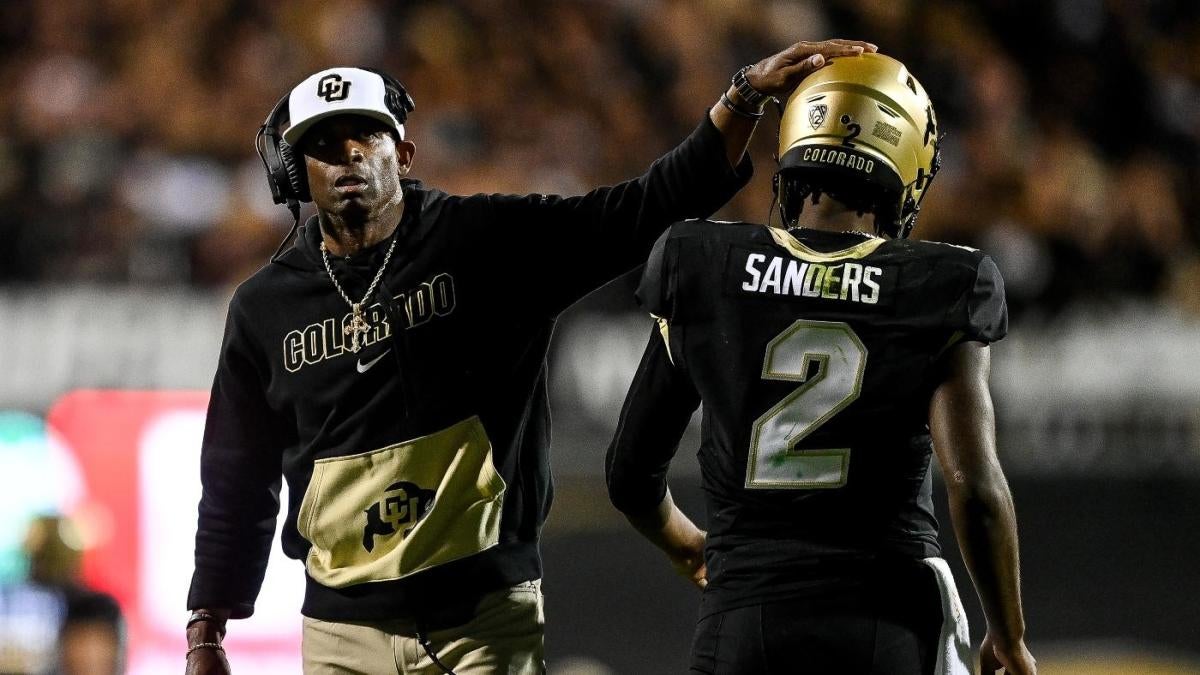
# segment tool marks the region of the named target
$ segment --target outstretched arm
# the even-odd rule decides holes
[[[952,347],[943,357],[943,377],[933,394],[930,410],[930,427],[947,488],[951,515],[959,546],[984,609],[988,627],[981,653],[982,672],[990,673],[1002,667],[1008,672],[1023,675],[1036,673],[1036,663],[1023,642],[1025,629],[1021,602],[1018,545],[1015,514],[1010,492],[996,454],[994,432],[994,412],[988,384],[990,372],[990,347],[977,342],[965,342]]]
[[[718,101],[689,137],[650,165],[643,175],[614,185],[598,187],[578,196],[532,195],[487,195],[488,212],[473,219],[472,237],[481,249],[490,253],[500,247],[513,253],[492,261],[503,267],[496,272],[518,284],[529,284],[540,289],[536,299],[542,310],[554,316],[588,293],[644,261],[653,241],[672,223],[691,218],[706,218],[726,204],[751,178],[752,164],[745,148],[757,122],[733,87],[727,93],[744,112],[737,114]],[[811,59],[814,54],[823,65],[826,58],[861,53],[866,43],[833,41],[797,44],[750,67],[746,81],[762,94],[784,96],[817,67]],[[544,283],[547,278],[556,280],[551,286]]]

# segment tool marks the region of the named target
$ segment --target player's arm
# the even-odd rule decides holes
[[[952,346],[942,357],[942,377],[931,399],[930,426],[934,444],[945,479],[953,524],[961,552],[982,603],[988,626],[981,654],[982,671],[989,673],[1003,666],[1008,673],[1036,673],[1035,663],[1024,643],[1025,627],[1021,602],[1018,545],[1015,514],[1010,492],[995,450],[993,405],[988,385],[990,370],[990,348],[984,343],[969,341]]]
[[[195,566],[187,603],[188,610],[207,612],[215,618],[194,622],[186,629],[189,648],[198,644],[219,644],[224,636],[226,620],[250,617],[265,574],[278,511],[282,473],[281,448],[290,441],[289,432],[265,398],[264,356],[256,351],[245,327],[250,324],[237,293],[231,304],[208,408],[201,449],[200,472],[203,491],[199,505],[195,549]],[[192,651],[187,660],[188,675],[228,674],[229,667],[222,650],[208,646]]]
[[[667,554],[678,572],[702,587],[706,584],[703,552],[705,533],[674,505],[666,480],[669,465],[689,421],[701,399],[687,376],[672,363],[665,337],[655,330],[652,334],[624,404],[616,434],[606,456],[606,477],[611,501],[640,533]]]
[[[707,584],[707,572],[704,556],[706,532],[700,529],[676,506],[668,488],[659,504],[654,509],[641,512],[626,512],[625,516],[637,531],[666,554],[677,573],[703,589]]]

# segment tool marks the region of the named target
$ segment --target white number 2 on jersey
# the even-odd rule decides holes
[[[763,379],[794,381],[802,384],[754,422],[747,464],[746,487],[756,489],[807,489],[838,488],[846,484],[850,448],[794,450],[795,445],[860,396],[867,355],[867,349],[848,324],[840,322],[797,320],[767,344],[762,371]],[[817,363],[816,372],[809,376],[813,363]]]

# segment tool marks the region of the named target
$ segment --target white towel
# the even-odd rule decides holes
[[[933,569],[937,578],[940,591],[943,616],[935,673],[939,675],[973,675],[973,662],[971,650],[968,623],[951,571],[945,560],[939,557],[925,558],[923,562]]]

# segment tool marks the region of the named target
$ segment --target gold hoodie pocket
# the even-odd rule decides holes
[[[312,544],[305,564],[309,575],[321,584],[336,588],[376,581],[394,580],[483,551],[498,544],[503,497],[506,485],[494,468],[491,443],[478,417],[472,417],[439,432],[361,454],[317,460],[298,515],[297,526],[300,534]]]

